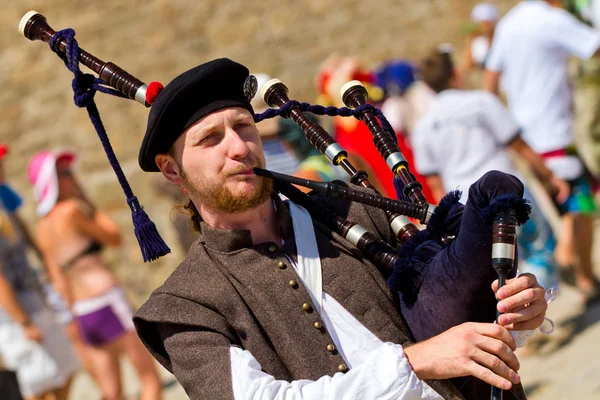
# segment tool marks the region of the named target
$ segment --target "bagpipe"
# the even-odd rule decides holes
[[[509,275],[515,272],[516,226],[528,220],[530,207],[523,198],[523,186],[517,178],[497,171],[490,171],[470,187],[467,204],[459,204],[460,192],[450,192],[436,206],[430,205],[422,194],[421,185],[411,174],[411,167],[400,150],[393,130],[379,109],[367,102],[367,89],[358,81],[348,82],[340,91],[345,108],[315,106],[289,99],[287,86],[275,79],[266,83],[260,90],[260,97],[272,108],[254,117],[256,122],[277,116],[291,119],[303,130],[308,140],[333,164],[342,168],[350,177],[350,182],[359,189],[333,182],[317,182],[300,179],[257,168],[255,174],[274,180],[274,189],[305,209],[317,219],[350,242],[378,267],[391,289],[398,294],[400,311],[416,341],[423,341],[464,322],[492,322],[497,319],[495,295],[490,287],[497,277],[501,287]],[[30,10],[21,21],[18,28],[27,39],[44,41],[59,55],[74,74],[73,85],[76,105],[87,109],[122,186],[133,214],[135,231],[146,262],[170,252],[131,190],[111,148],[93,100],[96,91],[133,99],[149,108],[162,87],[158,82],[146,84],[113,63],[103,61],[78,47],[73,30],[53,31],[42,14]],[[355,117],[365,123],[373,136],[373,143],[394,175],[394,183],[399,201],[382,197],[369,180],[367,173],[356,169],[348,158],[348,154],[323,128],[306,117],[306,112],[322,115]],[[339,197],[383,209],[388,217],[390,228],[397,238],[394,243],[387,243],[361,226],[338,215],[292,185],[305,186],[325,196]],[[99,78],[79,72],[79,62],[98,74]],[[468,379],[456,383],[463,394],[470,391]],[[427,228],[419,230],[407,217],[419,220]],[[497,390],[494,398],[500,398],[501,393]]]

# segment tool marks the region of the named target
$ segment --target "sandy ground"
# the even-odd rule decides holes
[[[68,400],[101,400],[101,395],[95,384],[86,373],[80,373],[75,380]],[[181,400],[188,399],[182,387],[177,382],[174,376],[157,364],[157,368],[159,368],[164,390],[164,395],[163,400]],[[140,391],[140,387],[134,370],[132,366],[127,360],[123,360],[122,365],[122,374],[125,384],[124,390],[125,398],[129,400],[139,399]]]

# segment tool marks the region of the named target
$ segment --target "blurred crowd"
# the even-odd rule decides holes
[[[467,202],[469,186],[487,171],[498,170],[518,176],[525,184],[525,196],[533,206],[531,218],[519,231],[519,270],[534,273],[545,288],[566,284],[576,286],[588,303],[600,298],[600,282],[593,272],[592,246],[598,187],[597,175],[600,158],[600,36],[600,1],[524,0],[503,16],[493,3],[478,3],[463,27],[464,41],[461,54],[451,44],[442,43],[420,60],[394,59],[370,66],[361,65],[356,58],[334,55],[324,61],[314,79],[318,92],[317,105],[343,107],[339,91],[348,81],[358,80],[367,88],[370,102],[380,108],[394,130],[401,149],[429,202],[436,205],[448,191],[462,190],[461,202]],[[17,193],[4,174],[3,163],[11,161],[8,144],[0,145],[0,392],[2,399],[66,399],[75,372],[84,369],[94,379],[105,400],[120,399],[123,393],[119,364],[120,357],[127,356],[138,372],[144,400],[161,398],[161,388],[154,362],[137,337],[131,320],[132,312],[124,290],[102,256],[102,248],[120,245],[121,239],[115,223],[87,197],[76,176],[77,152],[52,149],[33,155],[27,171],[33,194]],[[268,169],[317,181],[351,180],[341,168],[332,165],[307,140],[302,130],[289,119],[275,118],[258,123]],[[367,172],[370,180],[386,197],[397,198],[392,173],[372,142],[372,136],[366,125],[354,118],[308,116],[325,127],[346,151],[354,166]],[[196,238],[183,213],[172,214],[182,247],[186,252]],[[28,228],[18,213],[24,197],[37,203],[37,226]],[[154,190],[178,203],[185,197],[181,190],[157,176]],[[579,153],[575,141],[575,126],[590,146],[585,157]],[[266,110],[268,106],[257,96],[252,103],[257,114]],[[272,78],[265,73],[255,73],[259,88]],[[561,216],[558,225],[553,220],[554,214]]]

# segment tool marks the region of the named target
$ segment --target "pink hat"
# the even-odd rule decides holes
[[[33,156],[28,164],[27,171],[29,181],[33,188],[35,197],[38,204],[37,209],[37,214],[42,217],[52,210],[58,198],[58,180],[56,168],[56,163],[60,160],[67,161],[71,167],[77,160],[77,153],[66,150],[51,150],[40,152]]]

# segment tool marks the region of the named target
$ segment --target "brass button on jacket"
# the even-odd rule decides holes
[[[298,286],[298,283],[294,280],[290,280],[288,283],[290,287],[294,288],[295,290]]]
[[[277,265],[279,269],[286,269],[287,266],[286,265],[283,261],[279,261]]]
[[[307,312],[311,312],[312,310],[312,306],[310,304],[306,303],[305,302],[302,306],[302,309]]]
[[[345,364],[340,364],[338,367],[338,371],[342,372],[346,372],[348,368],[347,367]]]
[[[332,344],[328,344],[330,345],[327,345],[327,351],[332,352],[336,351],[336,347]]]
[[[319,322],[318,321],[314,323],[314,328],[318,329],[319,330],[323,328],[323,325]]]

